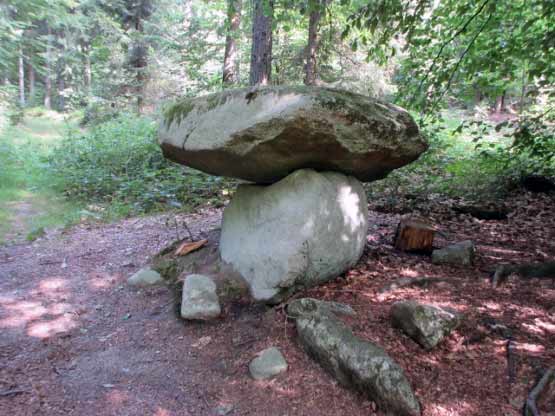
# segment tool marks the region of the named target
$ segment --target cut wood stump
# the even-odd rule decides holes
[[[401,220],[398,226],[395,237],[395,248],[402,251],[411,252],[418,252],[429,253],[432,251],[435,232],[435,228],[423,221],[412,219]]]

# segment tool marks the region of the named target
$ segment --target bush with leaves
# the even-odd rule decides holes
[[[49,161],[58,178],[55,186],[63,191],[70,197],[93,202],[107,203],[120,214],[124,215],[159,210],[170,207],[181,208],[193,208],[207,202],[218,203],[222,189],[233,184],[229,181],[206,175],[170,162],[164,158],[156,140],[157,123],[153,119],[124,114],[115,119],[93,127],[88,132],[71,131],[49,157]]]

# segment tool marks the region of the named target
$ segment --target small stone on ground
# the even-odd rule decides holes
[[[467,240],[454,244],[450,245],[441,249],[435,250],[432,253],[432,264],[448,264],[464,266],[471,266],[474,262],[475,254],[476,250],[473,241]]]
[[[193,274],[186,277],[183,285],[183,289],[181,309],[181,314],[182,318],[192,320],[208,320],[216,318],[221,314],[221,309],[218,297],[216,291],[216,285],[210,277],[198,274]]]
[[[288,366],[281,352],[276,347],[271,347],[265,350],[264,350],[254,359],[253,359],[249,365],[249,370],[252,377],[257,380],[269,379],[287,370]]]
[[[460,324],[461,316],[455,311],[449,309],[418,303],[414,301],[401,301],[393,304],[391,311],[391,317],[393,326],[402,329],[405,333],[419,344],[426,349],[432,349],[437,345],[454,329]]]
[[[128,284],[135,286],[146,286],[155,285],[161,283],[163,280],[159,273],[149,268],[143,268],[137,272],[128,279]]]

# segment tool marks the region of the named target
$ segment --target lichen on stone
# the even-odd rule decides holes
[[[191,98],[185,98],[171,105],[165,110],[163,115],[166,128],[169,128],[176,121],[178,125],[193,109],[194,105]]]

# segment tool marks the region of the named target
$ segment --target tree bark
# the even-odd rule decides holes
[[[31,61],[28,64],[28,70],[29,90],[29,100],[30,102],[34,101],[35,93],[35,71]]]
[[[25,81],[24,60],[23,51],[21,47],[20,47],[18,60],[19,78],[19,103],[21,107],[25,107]]]
[[[474,102],[475,106],[477,106],[481,103],[482,99],[482,94],[479,88],[477,87],[475,87],[475,95]]]
[[[400,222],[397,228],[394,241],[396,249],[408,252],[417,252],[430,253],[433,248],[433,243],[436,229],[428,224],[418,220],[410,219],[405,219]]]
[[[52,32],[50,27],[48,25],[47,30],[47,42],[46,46],[45,67],[45,77],[44,81],[45,87],[44,104],[45,108],[50,109],[52,108],[51,97],[52,90],[51,85],[51,45],[52,39],[51,41]]]
[[[251,56],[250,71],[250,77],[249,81],[250,85],[266,85],[270,82],[271,78],[272,50],[272,33],[273,11],[274,5],[272,0],[255,0],[254,9]]]
[[[237,55],[237,46],[236,42],[241,21],[241,16],[242,0],[228,0],[228,18],[227,22],[228,26],[228,32],[226,38],[226,44],[224,56],[223,71],[223,85],[230,85],[237,84],[239,80],[239,69]]]
[[[505,106],[505,96],[506,92],[504,90],[503,93],[501,95],[496,98],[495,109],[495,113],[499,114],[500,113],[504,110]]]
[[[319,0],[317,3],[317,8],[310,13],[308,36],[308,42],[306,54],[305,76],[304,83],[307,85],[316,85],[318,77],[317,72],[317,54],[319,46],[319,26],[322,14],[321,8],[326,6],[326,0]]]
[[[90,45],[87,45],[85,49],[85,65],[84,78],[86,93],[88,97],[92,96],[92,71],[91,64],[90,49]]]
[[[137,111],[138,115],[143,113],[144,101],[144,95],[146,79],[147,55],[147,49],[142,38],[144,30],[142,19],[138,17],[135,23],[135,29],[140,35],[140,39],[135,46],[136,50],[133,52],[137,54],[134,58],[134,63],[136,74],[136,86],[135,91],[136,97]]]
[[[57,111],[65,111],[66,104],[65,95],[65,56],[65,47],[63,42],[60,42],[60,55],[57,61],[56,66],[56,73],[57,95]]]

